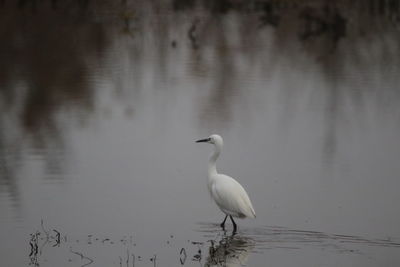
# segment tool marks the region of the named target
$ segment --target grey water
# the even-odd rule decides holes
[[[212,1],[109,1],[44,1],[0,1],[0,266],[326,266],[400,266],[400,89],[400,6],[394,1]],[[209,197],[207,190],[207,160],[212,148],[193,141],[216,132],[224,137],[225,147],[217,164],[219,171],[234,177],[247,189],[257,214],[256,220],[238,220],[239,232],[231,235],[231,225],[224,231],[218,226],[224,217]]]

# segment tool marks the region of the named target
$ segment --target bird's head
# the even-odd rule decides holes
[[[198,140],[195,142],[199,143],[201,142],[208,143],[216,145],[220,147],[222,147],[223,143],[223,140],[221,136],[216,134],[213,134],[208,137],[208,138]]]

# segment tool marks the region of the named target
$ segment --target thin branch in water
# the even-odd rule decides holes
[[[149,260],[152,261],[154,265],[154,267],[156,267],[156,262],[157,256],[158,255],[154,254],[154,257]]]
[[[80,266],[83,267],[84,267],[89,265],[93,263],[94,261],[94,260],[82,254],[81,252],[73,251],[71,247],[70,248],[70,252],[81,257],[81,260],[85,259],[89,261],[90,262],[88,262],[84,264]]]
[[[46,236],[47,239],[49,239],[49,235],[48,230],[47,232],[45,228],[44,227],[44,223],[42,218],[41,220],[41,227]]]
[[[29,243],[30,245],[31,250],[29,255],[30,261],[30,265],[37,267],[39,266],[38,257],[38,250],[39,252],[38,243],[38,237],[40,234],[40,232],[36,232],[35,234],[31,234],[31,239]]]
[[[129,251],[127,248],[127,255],[126,266],[129,267]]]
[[[180,261],[181,265],[184,265],[186,260],[187,256],[185,248],[182,248],[180,252]]]
[[[56,233],[56,244],[53,245],[53,247],[61,245],[60,244],[60,240],[61,236],[60,232],[55,229],[52,230]]]

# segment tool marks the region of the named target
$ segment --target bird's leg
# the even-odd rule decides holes
[[[223,221],[220,225],[224,230],[225,228],[225,222],[228,216],[229,215],[226,215]]]
[[[231,215],[229,216],[232,222],[233,226],[233,233],[236,233],[237,230],[237,226],[234,220],[233,221],[233,217]]]

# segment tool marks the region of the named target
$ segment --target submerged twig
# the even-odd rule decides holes
[[[49,235],[48,230],[47,232],[45,228],[44,227],[44,223],[42,218],[41,220],[41,227],[46,236],[47,239],[49,239]]]
[[[89,261],[89,262],[82,265],[80,266],[83,267],[87,266],[93,263],[94,261],[94,260],[82,254],[81,252],[73,251],[71,247],[70,249],[70,252],[77,255],[81,257],[81,260],[85,259]]]
[[[156,262],[157,256],[158,255],[154,254],[154,257],[149,260],[152,261],[154,265],[154,267],[156,267]]]
[[[127,248],[127,255],[126,266],[129,267],[129,251]]]
[[[180,261],[181,265],[184,265],[186,260],[187,256],[185,248],[182,248],[180,252]]]
[[[60,241],[61,236],[60,232],[55,229],[52,230],[56,233],[56,244],[53,245],[53,247],[61,245],[60,244],[61,239]]]
[[[32,265],[36,267],[39,266],[38,257],[38,250],[39,252],[38,241],[39,243],[38,237],[40,234],[40,232],[36,232],[35,234],[31,234],[31,239],[29,243],[31,250],[29,255],[30,261],[30,265]]]

